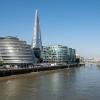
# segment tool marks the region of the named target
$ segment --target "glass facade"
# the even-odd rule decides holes
[[[60,45],[56,45],[54,46],[44,46],[43,49],[43,61],[47,63],[67,63],[68,61],[68,47]]]
[[[75,62],[76,60],[76,53],[75,49],[69,48],[69,63]]]
[[[39,14],[38,10],[36,10],[34,24],[34,29],[32,41],[32,48],[34,52],[35,57],[35,59],[36,57],[35,62],[38,63],[42,62],[42,53],[43,49],[42,51],[42,45],[41,34],[40,25],[39,18]]]
[[[0,37],[0,60],[2,60],[4,64],[13,65],[28,64],[33,64],[34,58],[34,56],[31,49],[31,46],[26,43],[26,41],[22,41],[15,37],[7,36],[9,37]]]
[[[43,61],[46,63],[71,63],[75,62],[76,56],[75,57],[76,53],[75,49],[69,48],[66,46],[58,45],[54,45],[56,46],[44,46],[43,49]]]

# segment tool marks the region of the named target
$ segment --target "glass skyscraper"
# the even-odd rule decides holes
[[[39,14],[38,10],[36,10],[34,24],[34,29],[32,41],[32,48],[34,51],[35,58],[36,62],[41,62],[42,58],[42,53],[43,49],[42,51],[42,46],[41,33],[39,19]]]

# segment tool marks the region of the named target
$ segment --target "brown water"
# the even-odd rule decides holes
[[[35,76],[28,76],[14,79],[4,80],[0,81],[0,100],[100,100],[100,67],[98,67],[95,65],[88,65],[86,66],[74,68],[67,70],[66,69],[61,71],[56,71],[51,73],[47,73],[47,74],[43,72],[42,73]]]

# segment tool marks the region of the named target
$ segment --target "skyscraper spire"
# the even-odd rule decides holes
[[[39,48],[41,51],[42,47],[41,34],[40,26],[39,19],[39,14],[38,10],[36,10],[34,24],[34,30],[33,35],[32,48]]]
[[[35,56],[39,59],[43,58],[42,57],[42,47],[41,34],[40,26],[39,19],[39,14],[38,10],[36,10],[35,15],[34,26],[34,30],[32,40],[32,48],[34,51]]]

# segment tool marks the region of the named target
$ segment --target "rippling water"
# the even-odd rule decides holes
[[[74,68],[72,68],[68,70],[56,71],[51,73],[47,73],[47,74],[43,72],[39,74],[34,77],[32,74],[32,76],[28,76],[19,78],[0,81],[0,100],[100,100],[100,67],[98,67],[95,65],[86,65],[86,66]]]

